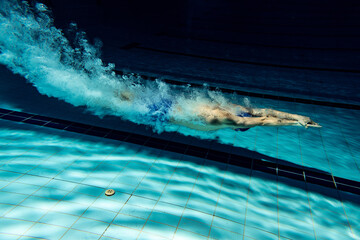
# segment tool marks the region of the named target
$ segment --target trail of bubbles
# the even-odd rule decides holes
[[[90,44],[86,38],[85,33],[78,30],[75,24],[70,24],[67,37],[62,30],[55,27],[49,11],[45,5],[39,3],[31,6],[26,2],[3,0],[0,4],[0,63],[4,64],[15,73],[20,74],[35,86],[41,94],[60,99],[76,106],[86,106],[88,110],[99,116],[110,115],[115,115],[139,124],[146,124],[152,126],[155,131],[160,132],[166,130],[171,132],[171,124],[167,121],[170,117],[177,120],[193,122],[204,125],[193,111],[195,105],[204,103],[221,105],[225,107],[229,106],[228,101],[220,92],[210,91],[205,87],[201,89],[186,87],[177,88],[160,81],[145,81],[141,78],[130,75],[119,76],[114,73],[115,64],[105,64],[100,58],[101,41],[96,41],[94,45]],[[180,106],[181,111],[176,111],[175,106]]]

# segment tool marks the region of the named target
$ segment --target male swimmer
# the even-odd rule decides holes
[[[231,128],[237,131],[245,131],[253,127],[260,126],[302,126],[306,128],[311,127],[322,127],[313,121],[308,117],[279,111],[271,109],[253,108],[249,108],[239,105],[232,104],[228,109],[223,108],[218,105],[203,104],[199,104],[193,107],[192,114],[193,114],[202,120],[203,124],[197,124],[189,121],[181,120],[171,116],[171,111],[177,114],[182,114],[183,110],[181,106],[175,102],[169,99],[161,99],[161,100],[148,106],[149,112],[151,114],[155,114],[158,116],[167,116],[166,120],[175,124],[186,126],[186,127],[202,131],[211,131],[226,128]],[[126,91],[117,94],[121,100],[131,102],[133,98],[132,94]]]
[[[312,127],[322,127],[313,121],[308,117],[279,111],[271,109],[248,108],[238,105],[233,105],[231,109],[235,109],[235,113],[219,106],[198,105],[194,110],[194,113],[201,117],[206,123],[205,125],[197,125],[187,122],[173,120],[174,123],[183,125],[195,129],[205,131],[217,130],[223,128],[231,128],[237,131],[245,131],[252,127],[261,126],[304,126],[305,128]]]

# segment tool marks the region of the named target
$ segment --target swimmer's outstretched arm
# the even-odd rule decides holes
[[[249,128],[257,126],[301,126],[301,125],[297,120],[283,119],[275,117],[250,117],[248,118],[244,118],[236,125],[242,127]]]
[[[251,109],[250,111],[253,116],[269,116],[276,117],[284,119],[300,120],[301,119],[306,118],[310,120],[310,118],[308,117],[296,114],[293,114],[276,110],[263,108],[254,108],[256,109]]]
[[[262,117],[240,117],[233,114],[223,109],[219,108],[213,108],[206,106],[202,106],[201,108],[197,108],[197,115],[202,118],[205,123],[202,125],[194,124],[190,122],[182,121],[171,119],[171,122],[188,127],[194,129],[204,131],[209,131],[216,130],[224,128],[230,128],[234,129],[239,128],[249,128],[257,126],[302,126],[297,120],[286,119],[282,119],[277,117],[266,116]]]
[[[242,111],[249,112],[252,116],[259,117],[274,117],[282,119],[294,120],[299,122],[301,126],[307,127],[308,125],[311,126],[320,126],[309,118],[309,117],[296,114],[293,114],[276,110],[265,108],[246,108],[242,106],[238,105],[234,105],[237,107]]]
[[[272,117],[253,117],[243,118],[234,116],[234,118],[221,118],[223,117],[217,118],[204,118],[206,124],[202,125],[195,124],[185,121],[177,121],[172,118],[171,122],[176,124],[185,126],[192,129],[203,131],[209,131],[218,130],[224,128],[230,128],[234,129],[241,128],[249,128],[259,126],[302,126],[298,121],[294,120],[283,119]]]

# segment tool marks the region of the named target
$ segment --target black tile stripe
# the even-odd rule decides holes
[[[114,140],[123,141],[124,141],[132,134],[128,133],[123,132],[125,133],[116,132],[112,132],[108,134],[107,133],[106,138]]]
[[[299,174],[299,173],[292,172],[281,169],[278,169],[278,176],[284,177],[297,180],[300,181],[304,181],[304,177],[303,173]]]
[[[348,48],[338,47],[334,48],[326,47],[315,47],[295,46],[273,45],[268,44],[252,43],[248,42],[232,41],[226,40],[212,39],[201,37],[182,35],[175,34],[171,33],[164,33],[162,32],[155,35],[160,36],[162,36],[172,38],[184,39],[188,39],[207,42],[213,42],[225,44],[239,45],[246,46],[253,46],[260,47],[290,49],[312,50],[331,51],[360,51],[360,48]],[[135,47],[129,44],[125,46],[129,48],[127,48],[123,47],[122,49],[129,49]]]
[[[52,122],[48,122],[43,125],[47,127],[48,127],[62,130],[66,128],[67,126],[67,125],[60,123]]]
[[[6,115],[1,116],[2,119],[14,121],[20,122],[26,119],[23,117],[11,115],[8,114]]]
[[[295,102],[299,103],[316,105],[348,109],[356,110],[360,110],[360,105],[351,104],[343,103],[330,102],[318,100],[307,99],[281,96],[277,96],[269,94],[256,93],[247,91],[236,90],[227,88],[209,86],[208,88],[211,90],[220,90],[226,93],[234,93],[245,96],[263,98],[291,102]],[[164,79],[160,79],[165,82],[174,85],[185,86],[190,82],[185,83],[185,82],[169,79]],[[158,78],[154,77],[151,77],[141,74],[135,74],[135,76],[139,76],[146,80],[154,80]],[[120,75],[128,74],[120,70],[115,70],[116,73]],[[195,83],[190,83],[194,87],[203,87],[203,85]]]
[[[0,108],[0,115],[2,115],[7,114],[13,112],[13,110],[9,110]]]
[[[351,24],[347,23],[346,24],[342,23],[334,23],[330,25],[328,24],[314,23],[310,24],[302,23],[296,22],[298,23],[290,22],[273,23],[267,22],[259,22],[259,17],[256,17],[252,16],[252,21],[250,16],[246,16],[248,17],[243,17],[236,20],[232,20],[232,23],[242,24],[246,24],[248,26],[267,26],[288,27],[295,27],[316,28],[329,28],[333,30],[337,28],[347,28],[351,27],[352,28],[356,28],[360,27],[360,25],[356,23],[357,22]],[[194,17],[193,19],[199,21],[213,22],[215,19],[211,18],[198,17]],[[267,20],[267,18],[263,18],[260,20]],[[279,18],[270,18],[273,19],[278,19],[279,21]],[[334,20],[334,18],[331,19]]]
[[[35,119],[30,118],[28,119],[24,119],[23,122],[36,125],[42,126],[48,123],[48,121],[46,121]]]
[[[12,112],[11,115],[17,116],[25,118],[29,118],[33,116],[34,115],[22,112]]]
[[[353,73],[360,73],[360,69],[346,69],[326,68],[318,67],[302,66],[298,66],[281,64],[277,64],[251,61],[241,60],[222,58],[207,56],[193,54],[166,50],[158,49],[147,47],[143,47],[138,43],[131,43],[121,48],[126,50],[133,49],[140,49],[148,51],[163,53],[167,54],[183,56],[195,58],[205,59],[209,60],[227,62],[236,63],[250,65],[268,67],[282,68],[291,69],[303,70],[320,71],[334,72]]]
[[[350,38],[357,38],[360,36],[359,34],[349,33],[337,33],[336,30],[332,33],[316,34],[312,33],[296,32],[284,31],[286,32],[264,31],[254,31],[242,29],[238,28],[239,29],[229,28],[222,28],[218,26],[212,26],[212,27],[199,24],[192,25],[193,31],[203,30],[211,32],[217,32],[220,34],[223,32],[230,32],[251,35],[258,35],[279,36],[301,37],[323,38],[340,38],[340,39],[345,37]],[[186,25],[179,25],[179,27],[186,27]]]
[[[360,182],[355,181],[342,178],[338,177],[334,177],[337,184],[342,184],[346,185],[355,186],[360,189]]]
[[[337,189],[345,192],[349,192],[357,195],[360,195],[360,188],[357,188],[349,185],[341,184],[337,184]]]
[[[306,182],[319,185],[331,188],[336,188],[335,182],[331,181],[327,181],[327,180],[321,178],[307,177],[306,178]]]
[[[26,123],[73,132],[127,142],[150,147],[183,154],[207,159],[253,170],[305,182],[360,195],[360,182],[355,181],[333,176],[328,173],[313,171],[261,160],[239,155],[231,154],[225,152],[198,147],[172,141],[168,141],[148,136],[100,127],[43,116],[4,109],[0,108],[0,119]]]

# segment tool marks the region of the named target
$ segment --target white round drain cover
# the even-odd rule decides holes
[[[111,196],[115,194],[115,191],[112,189],[108,189],[105,191],[105,195],[107,196]]]

